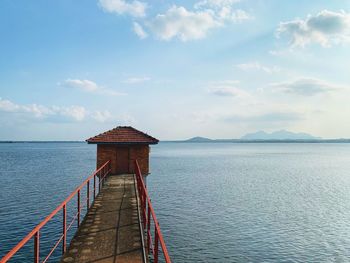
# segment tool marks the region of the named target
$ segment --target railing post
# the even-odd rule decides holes
[[[88,180],[87,185],[87,212],[89,210],[90,200],[90,180]]]
[[[77,211],[78,209],[77,216],[77,227],[81,226],[80,225],[80,210],[81,212],[80,205],[80,190],[78,190],[77,195]]]
[[[98,190],[100,193],[101,187],[101,170],[99,173],[99,177]]]
[[[40,261],[40,233],[38,229],[38,233],[37,231],[34,237],[34,263],[39,263]]]
[[[154,243],[155,241],[154,246],[154,263],[158,263],[158,253],[159,247],[158,249],[159,238],[156,224],[155,227],[155,239]]]
[[[144,222],[144,218],[143,207],[143,192],[141,192],[140,195],[140,200],[141,210],[142,224]]]
[[[146,219],[146,194],[144,191],[143,196],[143,208],[142,206],[143,214],[143,226],[145,230],[146,228],[146,222],[147,224]]]
[[[147,208],[148,208],[147,219],[147,251],[148,255],[150,251],[150,223],[151,219],[150,221],[151,213],[149,205]]]
[[[66,233],[67,235],[66,230],[67,232],[66,227],[67,213],[66,204],[64,204],[63,209],[63,233],[62,250],[62,254],[64,254],[66,250],[66,242],[67,238],[66,235]]]
[[[33,240],[33,252],[32,260],[36,263],[40,263],[40,241],[41,231],[42,227],[48,223],[56,214],[62,210],[62,234],[52,249],[44,260],[46,262],[58,246],[62,241],[62,254],[66,253],[67,247],[67,204],[77,193],[78,211],[74,218],[77,217],[78,221],[78,226],[80,225],[81,205],[81,190],[87,183],[87,198],[86,202],[88,210],[91,202],[90,189],[90,182],[93,176],[94,181],[93,184],[93,195],[92,200],[96,197],[97,192],[96,185],[97,181],[96,177],[99,176],[99,183],[101,179],[103,181],[99,185],[99,191],[106,178],[110,173],[111,162],[108,160],[100,170],[94,172],[84,183],[79,186],[78,190],[75,191],[62,203],[43,221],[31,232],[25,237],[10,251],[2,258],[1,257],[0,262],[6,262],[14,256],[29,240]],[[143,195],[139,194],[143,200],[143,206],[145,205],[146,195],[144,193]],[[142,191],[143,187],[138,189]],[[146,212],[144,209],[144,217]],[[103,170],[103,175],[101,176],[102,172]],[[69,228],[71,225],[69,223]]]
[[[93,182],[93,188],[94,186],[93,192],[94,198],[92,199],[95,199],[96,195],[96,175],[94,175]]]
[[[104,181],[104,166],[100,172],[102,173],[101,179],[100,177],[101,183],[101,187],[103,187]]]
[[[102,186],[104,186],[106,177],[106,173],[105,168],[106,168],[104,165],[103,170],[103,177]]]

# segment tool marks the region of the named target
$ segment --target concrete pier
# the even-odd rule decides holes
[[[145,262],[144,248],[138,207],[138,200],[134,175],[113,175],[109,176],[96,199],[71,242],[69,247],[60,261],[66,263],[72,262],[121,263],[136,262]]]

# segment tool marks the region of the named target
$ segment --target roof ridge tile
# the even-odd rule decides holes
[[[151,144],[156,144],[160,141],[153,137],[148,134],[137,129],[131,126],[118,126],[114,128],[99,134],[90,138],[86,140],[89,143],[93,143],[97,144],[101,143],[124,144]]]

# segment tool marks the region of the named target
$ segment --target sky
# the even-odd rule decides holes
[[[350,1],[344,0],[293,1],[267,0],[199,0],[192,1],[156,0],[64,0],[56,1],[38,0],[34,1],[0,0],[0,140],[82,140],[120,125],[132,126],[162,140],[186,139],[195,136],[214,138],[239,138],[247,133],[263,130],[269,132],[284,129],[295,132],[304,132],[325,138],[350,138]]]

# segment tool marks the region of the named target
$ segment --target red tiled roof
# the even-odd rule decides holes
[[[160,141],[159,140],[130,126],[120,126],[115,128],[95,136],[90,138],[86,140],[88,143],[95,144],[103,143],[122,144],[126,144],[130,143],[132,144],[136,143],[145,144],[156,144]]]

